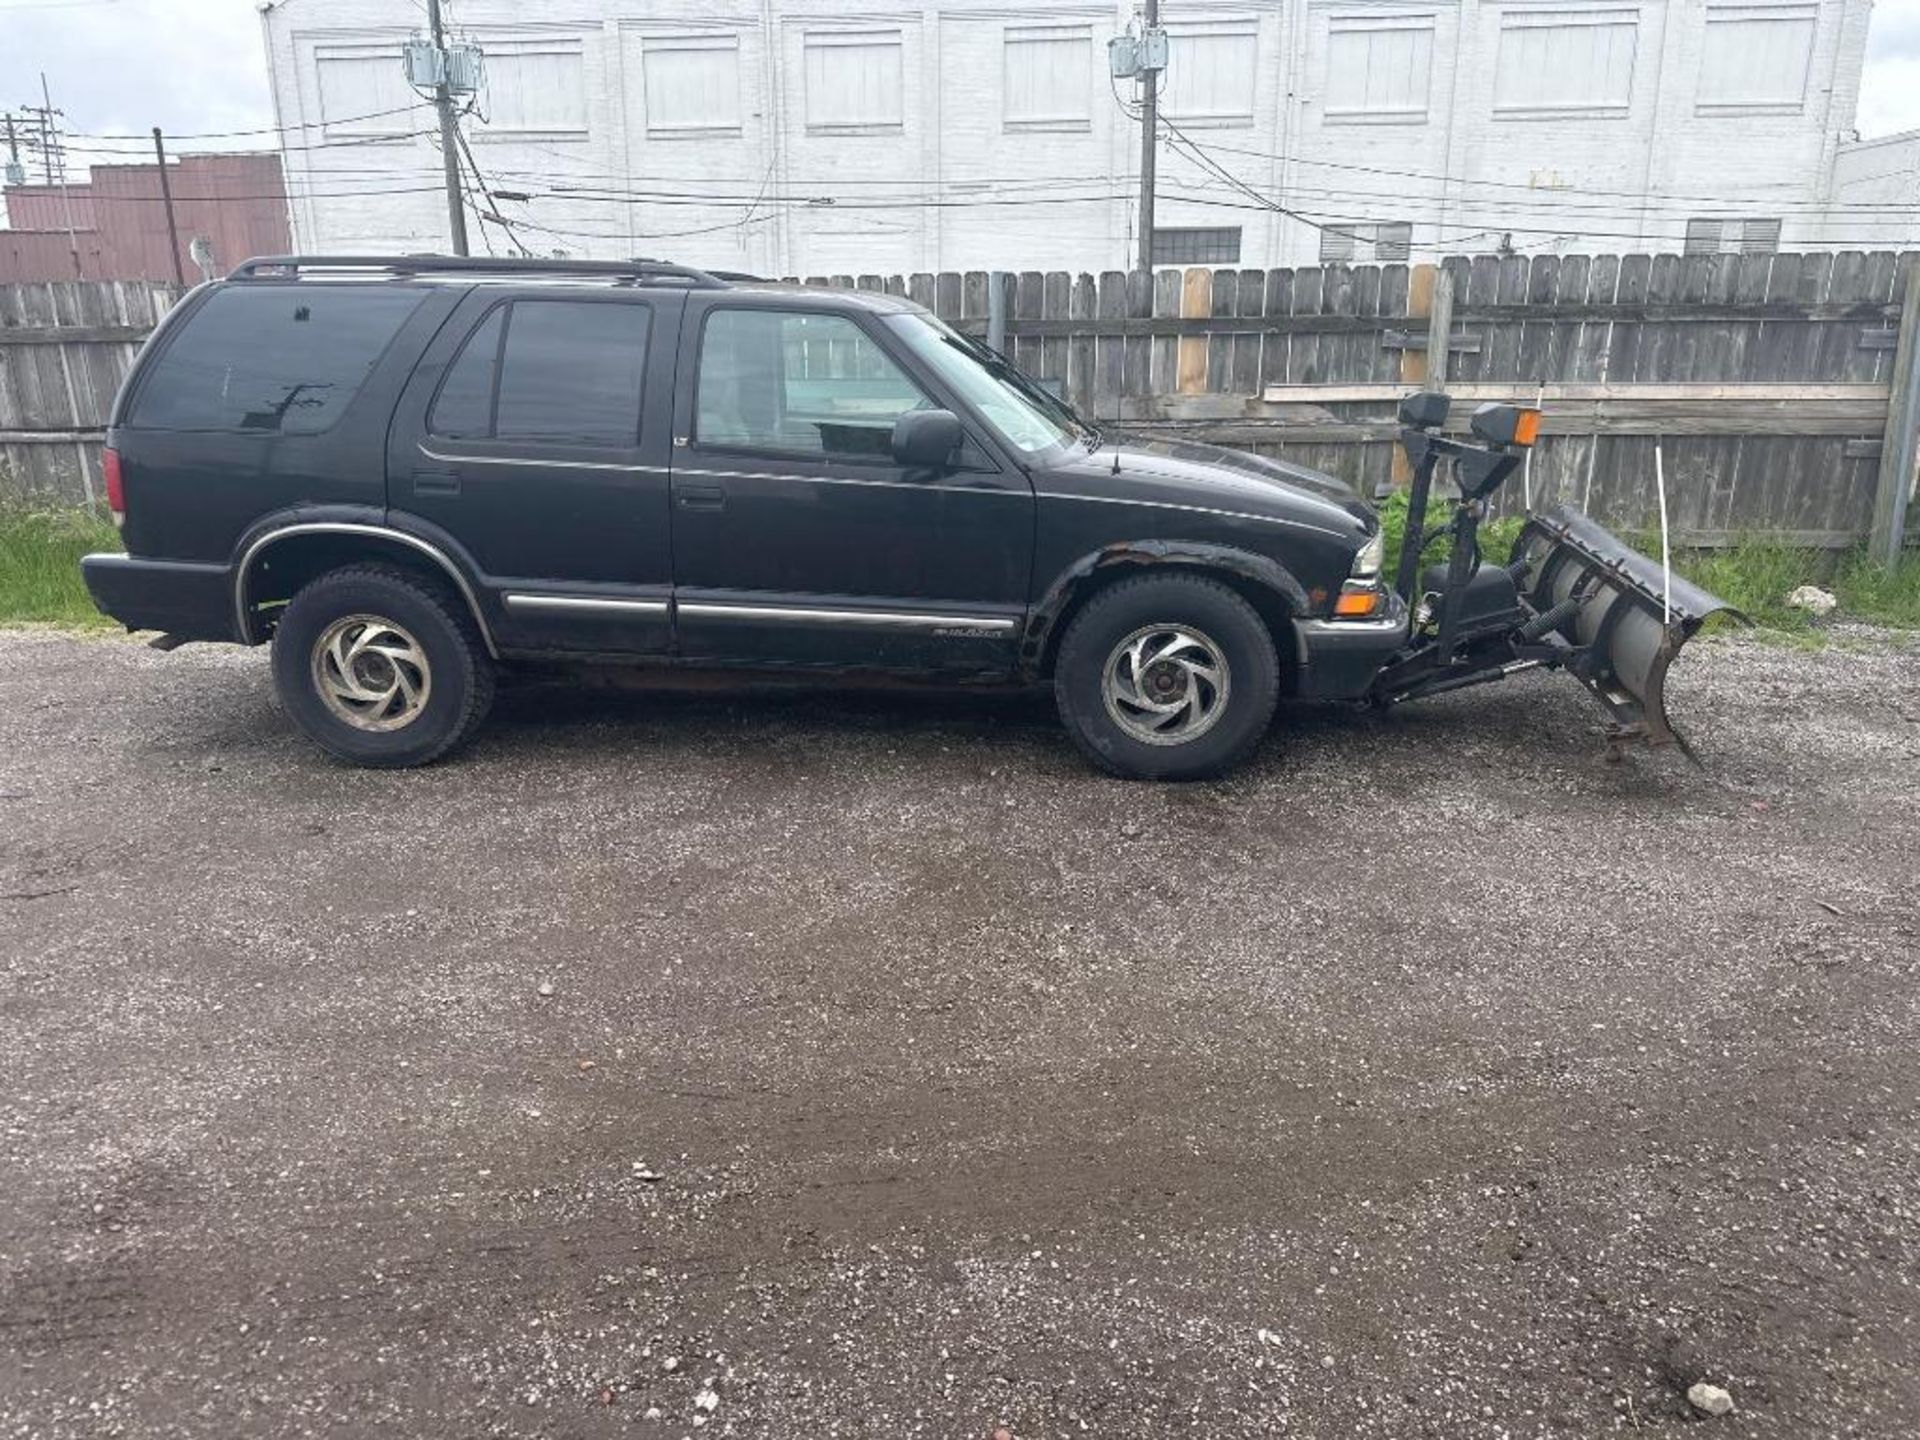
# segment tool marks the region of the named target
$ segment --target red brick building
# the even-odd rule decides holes
[[[155,164],[93,165],[89,181],[61,187],[42,185],[7,186],[4,192],[9,228],[0,229],[0,282],[94,279],[172,281],[175,277],[158,168]],[[273,152],[182,156],[167,166],[179,242],[180,270],[190,285],[200,278],[188,250],[196,235],[208,239],[217,268],[224,271],[248,256],[288,252],[292,244],[281,158]],[[68,240],[69,210],[74,236]]]

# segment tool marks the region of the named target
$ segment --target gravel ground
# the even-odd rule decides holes
[[[8,631],[0,653],[0,1436],[499,1435],[1457,1437],[1630,1435],[1701,1423],[1726,1436],[1913,1436],[1920,1419],[1920,649],[1868,633],[1822,653],[1702,641],[1673,678],[1704,769],[1671,754],[1602,762],[1597,708],[1568,680],[1534,675],[1383,716],[1289,712],[1250,771],[1219,785],[1146,788],[1090,774],[1037,698],[516,689],[468,754],[424,773],[353,772],[299,742],[271,702],[264,655]],[[1695,1419],[1682,1394],[1702,1377],[1733,1393],[1733,1415]]]

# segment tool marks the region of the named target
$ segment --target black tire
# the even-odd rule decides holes
[[[493,700],[496,673],[477,627],[464,603],[427,581],[393,566],[369,562],[328,572],[301,589],[284,610],[274,637],[272,662],[276,688],[285,709],[302,731],[333,756],[367,768],[402,768],[429,764],[465,742],[485,717]],[[315,651],[333,628],[359,617],[375,617],[399,628],[425,661],[407,672],[417,682],[425,675],[424,699],[409,717],[404,699],[391,729],[367,729],[341,717],[321,691],[323,660]],[[395,663],[370,656],[370,662],[389,666],[382,676],[390,677]],[[382,718],[367,711],[361,723]]]
[[[1066,729],[1083,753],[1099,768],[1126,779],[1175,781],[1216,777],[1243,762],[1259,744],[1271,722],[1279,694],[1279,665],[1271,634],[1255,609],[1224,584],[1197,576],[1153,575],[1123,581],[1097,594],[1074,618],[1059,649],[1054,678],[1056,704]],[[1178,626],[1197,633],[1216,648],[1226,665],[1226,695],[1208,729],[1177,743],[1153,743],[1134,737],[1110,711],[1105,683],[1107,666],[1129,640],[1144,629]],[[1168,682],[1191,686],[1192,677]]]

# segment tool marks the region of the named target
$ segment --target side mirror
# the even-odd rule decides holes
[[[961,422],[952,412],[943,410],[920,410],[907,412],[899,417],[892,432],[890,450],[895,462],[907,469],[949,469],[964,438]]]
[[[1532,446],[1538,435],[1542,415],[1538,410],[1500,403],[1486,403],[1477,408],[1470,419],[1470,429],[1476,437],[1493,446],[1525,448]]]
[[[1450,410],[1451,398],[1442,391],[1418,391],[1403,398],[1398,408],[1398,420],[1404,426],[1425,430],[1436,429],[1445,424]]]

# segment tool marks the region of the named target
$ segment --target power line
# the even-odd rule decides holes
[[[511,222],[500,214],[498,202],[490,191],[464,134],[456,127],[454,132],[467,167],[471,169],[475,182],[487,204],[486,211],[475,210],[482,222],[482,237],[492,254],[491,242],[486,233],[485,224],[489,219],[500,225],[508,243],[518,249],[523,256],[531,255],[514,235]]]
[[[1481,223],[1489,213],[1529,215],[1548,219],[1563,218],[1567,224],[1582,225],[1585,216],[1613,219],[1646,216],[1654,222],[1704,218],[1736,220],[1750,218],[1819,219],[1833,212],[1825,209],[1804,214],[1778,211],[1763,217],[1764,203],[1723,211],[1709,211],[1696,207],[1661,204],[1611,206],[1576,202],[1561,204],[1546,200],[1531,203],[1483,199],[1452,199],[1293,185],[1285,192],[1292,201],[1308,196],[1331,205],[1345,204],[1387,216],[1457,217],[1456,223]],[[1916,206],[1849,206],[1846,213],[1861,218],[1899,220],[1916,214]]]
[[[1549,216],[1616,215],[1639,212],[1696,218],[1703,212],[1676,204],[1594,205],[1554,200],[1555,192],[1543,192],[1533,201],[1414,196],[1369,190],[1292,186],[1289,196],[1307,195],[1330,202],[1353,201],[1371,210],[1389,204],[1398,213],[1408,208],[1483,208],[1494,204]],[[908,206],[924,204],[927,190],[958,200],[973,195],[979,187],[991,186],[997,194],[1059,193],[1059,180],[1028,177],[957,177],[932,183],[851,178],[818,180],[795,178],[777,200],[798,204],[833,198],[832,191],[844,188],[888,187],[891,199]],[[554,193],[603,192],[641,196],[657,193],[643,188],[646,184],[743,187],[738,189],[684,190],[669,193],[708,198],[717,203],[749,203],[764,196],[756,180],[739,177],[698,177],[583,171],[561,176]],[[436,166],[313,167],[298,173],[323,182],[439,173]],[[1898,218],[1915,212],[1915,205],[1849,205],[1848,213]],[[552,172],[502,167],[490,172],[506,180],[530,179],[552,183]],[[1754,201],[1720,213],[1725,218],[1744,218],[1767,208],[1767,201]],[[1219,181],[1219,171],[1181,152],[1202,168],[1201,186]],[[1188,138],[1187,143],[1208,154],[1220,148]],[[1121,184],[1090,178],[1083,185]],[[586,184],[603,176],[616,183]]]
[[[288,125],[278,125],[235,130],[186,133],[168,136],[175,141],[205,139],[232,138],[254,135],[285,134],[298,130],[315,129],[327,126],[338,126],[405,113],[423,108],[419,103],[350,116],[330,117]],[[131,133],[89,132],[69,132],[76,138],[107,140],[139,140],[146,137]]]
[[[1643,199],[1649,196],[1679,202],[1693,202],[1754,208],[1796,203],[1826,209],[1822,201],[1750,196],[1703,196],[1653,190],[1626,191],[1573,186],[1544,187],[1524,182],[1485,179],[1316,159],[1212,141],[1207,146],[1213,150],[1311,167],[1377,175],[1388,178],[1425,180],[1444,185],[1542,193],[1566,193],[1590,197]],[[1914,209],[1910,206],[1889,208]]]
[[[1377,243],[1377,236],[1340,229],[1338,223],[1324,217],[1317,217],[1276,201],[1239,179],[1204,153],[1204,147],[1193,141],[1172,121],[1163,121],[1176,138],[1200,164],[1253,201],[1256,207],[1282,214],[1323,232],[1339,234],[1363,243]],[[1547,235],[1560,239],[1620,239],[1646,243],[1645,231],[1602,231],[1583,224],[1570,236],[1565,226],[1553,228],[1510,224],[1503,220],[1494,227],[1505,233]],[[1469,232],[1449,238],[1439,237],[1430,242],[1431,248],[1441,248],[1486,236],[1490,227],[1482,226]],[[1387,206],[1396,205],[1395,197],[1381,196],[1376,201]],[[1824,243],[1845,243],[1831,237]]]
[[[827,205],[813,203],[816,197],[764,196],[759,204],[821,215],[938,209],[988,211],[1053,206],[1126,203],[1134,197],[1120,190],[1078,195],[1043,195],[932,201],[910,196],[885,199],[846,199]],[[529,199],[576,206],[641,205],[689,209],[751,207],[756,197],[659,190],[620,190],[608,186],[577,189],[565,188],[532,194]],[[443,189],[435,183],[347,186],[338,188],[291,188],[265,193],[175,193],[176,204],[269,200],[373,198],[432,194]],[[1353,235],[1341,227],[1352,222],[1272,203],[1251,186],[1235,186],[1239,201],[1216,194],[1161,188],[1171,198],[1196,207],[1246,212],[1278,213],[1313,228]],[[1583,239],[1615,239],[1646,243],[1642,232],[1507,224],[1482,225],[1438,244],[1455,243],[1497,232]],[[1888,237],[1862,234],[1857,230],[1823,239],[1822,245],[1884,246]],[[160,196],[115,196],[115,203],[161,204]],[[702,232],[739,227],[737,220],[702,228]],[[698,232],[658,231],[660,237]],[[1356,238],[1369,243],[1376,237],[1359,233]]]

